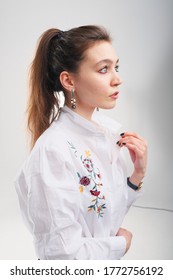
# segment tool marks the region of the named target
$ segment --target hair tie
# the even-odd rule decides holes
[[[57,39],[61,39],[63,36],[64,35],[64,31],[62,31],[60,30],[57,35],[56,34]]]

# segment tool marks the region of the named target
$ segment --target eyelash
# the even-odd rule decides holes
[[[115,68],[116,72],[119,72],[119,65],[116,65]]]
[[[106,64],[99,72],[104,74],[107,73],[108,67]],[[115,67],[115,71],[118,72],[119,72],[119,65],[116,65]],[[106,70],[106,72],[102,72],[105,68]]]

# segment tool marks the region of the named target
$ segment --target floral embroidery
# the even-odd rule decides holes
[[[83,176],[80,180],[80,184],[84,186],[86,186],[90,184],[90,180],[87,176]]]
[[[81,187],[80,185],[79,190],[81,193],[84,191],[84,187],[82,186]]]
[[[78,171],[77,173],[79,180],[79,189],[80,193],[84,193],[86,187],[89,191],[93,198],[91,201],[91,204],[92,205],[88,206],[88,211],[94,211],[98,214],[98,218],[103,216],[106,205],[103,201],[104,199],[105,201],[105,196],[101,194],[101,188],[102,186],[100,170],[99,172],[98,168],[96,173],[93,162],[91,158],[91,153],[88,149],[86,152],[85,150],[85,156],[84,158],[81,154],[80,158],[81,162],[88,172],[88,176],[82,176]],[[76,149],[72,143],[68,142],[68,143],[70,147],[73,151],[75,156],[78,158],[78,154]]]
[[[92,159],[85,158],[83,161],[83,162],[84,167],[89,171],[87,172],[92,172],[93,170],[93,164],[91,160]]]
[[[86,157],[90,157],[91,155],[90,151],[88,149],[86,152],[85,150]]]

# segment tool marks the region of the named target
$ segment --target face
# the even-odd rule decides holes
[[[92,114],[93,110],[97,107],[104,109],[110,109],[114,107],[119,93],[119,85],[122,83],[118,74],[118,59],[114,49],[111,43],[105,41],[97,42],[85,52],[85,59],[81,62],[78,73],[73,75],[73,79],[75,91],[75,95],[77,108],[78,112],[82,113],[86,115]]]

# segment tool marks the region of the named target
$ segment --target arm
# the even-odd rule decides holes
[[[122,134],[122,137],[119,142],[119,146],[121,147],[125,146],[128,150],[134,167],[134,170],[131,176],[130,177],[130,181],[135,185],[139,185],[139,184],[145,176],[147,164],[147,144],[145,140],[137,134],[135,133],[130,132],[126,132]]]
[[[134,168],[132,175],[130,177],[130,182],[135,185],[138,186],[139,184],[143,179],[146,173],[147,159],[147,144],[145,140],[146,139],[141,138],[138,134],[130,132],[126,132],[122,134],[121,133],[121,138],[117,143],[121,148],[125,147],[128,149]],[[135,200],[143,193],[143,190],[138,191],[134,191],[133,189],[128,186],[127,185],[128,191],[128,200],[127,211]]]
[[[118,233],[117,231],[117,236],[124,236],[124,237],[126,240],[126,254],[129,249],[131,245],[132,235],[133,234],[129,231],[123,228],[119,228]]]

